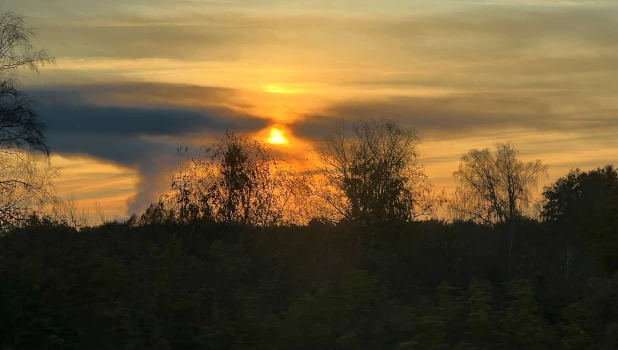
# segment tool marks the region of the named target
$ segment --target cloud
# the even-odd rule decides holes
[[[40,118],[47,126],[47,130],[52,133],[58,131],[66,133],[86,133],[100,135],[108,135],[120,137],[155,136],[182,136],[191,133],[222,131],[229,128],[240,131],[253,131],[266,126],[265,120],[249,116],[239,115],[225,108],[211,108],[200,110],[192,109],[166,108],[126,107],[113,106],[77,105],[57,103],[50,104],[42,104]]]
[[[423,11],[414,11],[417,6],[406,5],[404,1],[392,1],[386,14],[367,9],[360,12],[349,11],[363,6],[354,4],[321,7],[337,11],[312,12],[308,3],[293,6],[282,12],[281,2],[265,1],[259,12],[246,2],[237,2],[229,6],[213,6],[207,2],[184,1],[181,5],[140,1],[120,2],[93,7],[88,1],[65,0],[23,5],[14,0],[10,7],[29,9],[36,14],[28,20],[38,28],[39,41],[58,57],[143,59],[154,58],[209,62],[249,61],[305,64],[318,61],[321,65],[354,61],[358,63],[382,62],[393,69],[423,58],[446,61],[463,60],[476,63],[549,51],[572,54],[572,49],[595,48],[618,45],[618,19],[612,14],[618,9],[616,5],[593,4],[577,6],[562,6],[563,2],[545,1],[543,6],[530,6],[531,1],[515,4],[511,1],[463,2],[457,6],[425,5]],[[78,9],[75,14],[65,14],[66,9]],[[61,8],[63,12],[52,12]]]
[[[332,130],[335,122],[340,119],[355,121],[384,117],[398,119],[403,125],[416,128],[422,137],[437,140],[443,140],[515,130],[566,132],[573,134],[583,134],[618,129],[618,109],[603,109],[603,105],[584,99],[577,104],[567,104],[562,95],[541,97],[530,94],[505,94],[493,93],[471,94],[454,94],[436,97],[421,97],[399,96],[365,100],[350,100],[337,103],[316,114],[308,114],[291,127],[296,135],[310,139],[314,139],[322,137]]]
[[[564,6],[564,2],[546,1],[543,6],[500,1],[474,2],[444,8],[435,4],[424,11],[382,15],[365,13],[342,16],[332,13],[273,12],[227,11],[218,7],[210,12],[197,5],[193,10],[154,16],[136,12],[108,15],[94,12],[66,20],[61,18],[32,18],[39,30],[39,42],[60,59],[56,70],[46,72],[45,79],[66,80],[84,77],[95,80],[139,80],[176,81],[245,88],[282,82],[315,84],[334,89],[351,87],[362,89],[381,87],[402,90],[412,86],[461,91],[493,90],[498,89],[575,90],[585,93],[617,93],[614,76],[618,73],[618,21],[616,4]]]
[[[208,143],[208,135],[220,133],[229,128],[240,132],[254,132],[267,126],[267,120],[225,105],[226,93],[233,95],[234,91],[227,89],[151,84],[117,84],[100,86],[52,87],[28,91],[36,100],[40,120],[46,124],[46,132],[52,152],[62,155],[92,157],[128,168],[137,170],[140,179],[135,197],[129,201],[129,212],[140,212],[167,188],[166,177],[178,161],[176,150],[197,137]],[[201,105],[182,106],[198,97]],[[167,100],[160,99],[163,93]]]
[[[176,150],[179,144],[138,137],[123,137],[115,135],[91,134],[81,134],[77,133],[52,131],[48,133],[49,143],[54,153],[66,156],[86,156],[102,160],[137,171],[139,178],[134,196],[127,201],[127,213],[140,213],[151,203],[155,202],[158,198],[168,187],[167,177],[173,170],[178,161]]]
[[[249,107],[238,103],[226,102],[234,98],[235,90],[167,84],[135,84],[115,84],[69,87],[49,87],[41,89],[31,89],[27,92],[32,96],[40,113],[40,117],[50,132],[83,133],[121,137],[150,136],[181,136],[190,133],[200,133],[210,131],[222,131],[229,128],[241,131],[252,131],[265,127],[266,119],[241,111],[242,107]]]

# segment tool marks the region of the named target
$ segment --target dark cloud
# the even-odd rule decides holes
[[[226,106],[221,97],[226,90],[222,89],[194,88],[188,92],[189,87],[179,85],[175,91],[172,84],[129,84],[129,86],[116,85],[68,88],[50,88],[30,91],[37,104],[41,121],[46,124],[49,132],[60,132],[66,134],[90,134],[120,137],[155,136],[182,136],[190,133],[219,132],[229,128],[240,131],[253,131],[266,127],[266,120]],[[183,100],[200,97],[204,106],[181,107]],[[193,95],[185,94],[192,91]],[[196,95],[197,90],[202,94]],[[122,96],[120,100],[114,98]]]
[[[235,89],[215,87],[163,83],[152,83],[120,82],[118,83],[100,83],[87,85],[69,86],[53,86],[45,88],[29,88],[28,93],[39,103],[62,103],[73,104],[84,103],[108,105],[121,105],[137,107],[141,106],[146,107],[194,106],[210,106],[219,107],[223,106],[232,110],[236,110],[249,107],[246,103],[242,103],[241,91]]]
[[[66,133],[88,133],[92,134],[131,137],[143,135],[154,136],[181,136],[189,133],[212,132],[219,132],[228,128],[241,131],[256,130],[265,126],[264,120],[253,117],[233,115],[229,110],[222,108],[217,109],[197,110],[174,108],[153,108],[81,105],[77,106],[65,104],[43,104],[40,113],[40,120],[46,124],[49,132],[60,131]]]
[[[129,201],[129,212],[139,212],[158,197],[167,186],[166,177],[177,163],[177,148],[184,145],[184,139],[193,136],[221,133],[227,129],[243,132],[252,132],[265,127],[268,121],[226,106],[226,93],[234,94],[232,90],[181,86],[161,84],[116,85],[47,88],[28,91],[36,100],[41,121],[46,124],[47,135],[52,152],[63,155],[91,157],[136,170],[140,176],[136,196]],[[181,107],[182,103],[198,98],[203,106]]]
[[[78,133],[51,131],[47,134],[49,140],[49,144],[54,153],[63,155],[84,156],[90,157],[110,162],[128,168],[135,168],[139,167],[141,163],[147,163],[156,158],[162,158],[167,159],[175,154],[175,150],[179,146],[169,142],[149,140],[150,139],[139,137],[124,137],[116,135],[108,135],[84,133]]]
[[[366,120],[372,118],[396,118],[404,125],[416,128],[423,137],[443,140],[508,130],[567,131],[573,133],[589,133],[602,130],[618,129],[618,110],[603,110],[589,101],[571,113],[557,112],[559,105],[568,102],[550,98],[525,95],[489,94],[456,94],[439,97],[394,97],[370,100],[343,102],[330,107],[320,114],[308,115],[292,127],[296,135],[311,139],[320,138],[332,130],[336,121],[342,119],[351,121]]]
[[[168,178],[178,161],[177,148],[180,144],[138,137],[124,137],[111,134],[86,134],[56,131],[52,131],[48,133],[50,147],[56,153],[67,156],[85,156],[105,161],[137,171],[139,178],[135,195],[127,200],[127,210],[129,214],[142,212],[149,204],[154,202],[158,199],[159,195],[169,188]]]

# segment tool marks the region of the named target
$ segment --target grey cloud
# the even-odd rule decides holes
[[[440,87],[451,88],[463,88],[467,91],[484,90],[496,88],[539,90],[583,91],[610,92],[618,91],[616,86],[614,77],[618,72],[618,47],[614,53],[609,53],[579,57],[562,56],[558,57],[536,57],[523,59],[501,60],[481,62],[460,67],[452,67],[446,66],[436,71],[423,71],[411,73],[401,73],[389,78],[364,79],[352,80],[344,84],[352,86]]]
[[[173,156],[178,145],[160,141],[155,141],[140,137],[123,137],[116,135],[102,135],[56,131],[51,131],[48,133],[49,143],[54,153],[65,155],[82,156],[90,157],[110,162],[128,168],[138,168],[142,162],[148,162],[155,157],[169,158],[170,155]]]
[[[176,152],[184,137],[222,132],[226,129],[249,132],[258,130],[266,126],[266,120],[227,106],[228,94],[235,94],[234,90],[158,84],[118,84],[114,85],[51,88],[30,90],[39,110],[40,120],[46,124],[46,133],[51,151],[62,155],[91,157],[136,170],[140,177],[136,195],[128,201],[129,212],[140,212],[163,192],[169,184],[166,177],[178,161]],[[187,107],[180,106],[198,98],[201,106],[194,105]]]
[[[202,110],[162,108],[127,107],[84,105],[75,106],[67,104],[41,104],[40,120],[46,124],[50,132],[60,131],[68,133],[86,133],[104,135],[132,137],[141,135],[158,136],[181,136],[186,134],[213,131],[222,131],[228,128],[243,131],[260,129],[266,125],[263,120],[245,116],[238,116],[223,108]]]
[[[38,101],[60,103],[66,103],[85,102],[95,104],[102,104],[127,105],[137,107],[142,106],[146,107],[154,106],[167,108],[171,106],[196,107],[212,106],[219,107],[223,106],[232,110],[239,110],[252,107],[252,105],[243,102],[242,91],[228,88],[162,83],[151,83],[119,82],[117,83],[96,84],[72,86],[56,86],[40,89],[32,88],[27,91]]]
[[[48,88],[29,91],[37,103],[41,121],[45,123],[51,132],[103,134],[117,136],[137,136],[141,135],[160,136],[174,136],[211,131],[222,131],[228,128],[243,131],[252,131],[265,127],[265,120],[229,107],[225,101],[231,97],[225,97],[226,93],[232,95],[234,90],[180,86],[169,84],[119,84],[117,85],[87,86],[72,88]],[[198,99],[202,106],[180,107],[184,104]]]
[[[292,126],[294,131],[299,136],[311,139],[321,138],[333,129],[335,121],[342,119],[353,121],[384,117],[399,119],[402,124],[416,128],[423,137],[442,140],[465,136],[497,133],[512,129],[524,129],[540,131],[568,131],[572,133],[589,133],[597,131],[618,130],[618,109],[603,110],[589,102],[586,106],[591,109],[584,110],[582,105],[577,113],[556,113],[556,100],[525,95],[521,96],[509,94],[458,94],[444,97],[395,97],[365,101],[348,101],[330,107],[320,114],[308,115],[301,121]]]
[[[71,156],[86,156],[110,162],[128,168],[136,170],[139,176],[135,195],[127,200],[127,210],[128,214],[143,212],[148,205],[156,201],[161,193],[169,188],[169,183],[167,177],[173,170],[178,161],[176,150],[179,145],[169,142],[151,140],[141,137],[122,137],[115,135],[100,135],[84,134],[56,131],[48,133],[50,146],[55,153]]]

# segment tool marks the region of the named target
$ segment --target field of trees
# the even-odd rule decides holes
[[[575,169],[541,190],[536,187],[548,170],[541,160],[522,162],[513,143],[500,143],[493,149],[473,149],[461,157],[459,169],[453,169],[458,188],[453,198],[433,188],[419,161],[417,132],[388,118],[341,123],[313,149],[319,161],[311,171],[300,171],[275,158],[265,145],[230,130],[197,157],[184,157],[165,195],[145,211],[124,221],[91,225],[80,219],[78,213],[53,195],[53,180],[57,174],[46,158],[50,151],[30,100],[19,86],[18,68],[36,69],[54,58],[30,45],[33,33],[20,17],[6,12],[0,16],[0,312],[0,349],[577,349],[618,349],[618,171],[610,165],[588,170]]]

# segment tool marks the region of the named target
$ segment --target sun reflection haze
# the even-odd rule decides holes
[[[274,127],[270,129],[270,133],[268,139],[268,143],[276,145],[288,144],[288,139],[284,136],[284,132],[281,130],[277,128]]]

